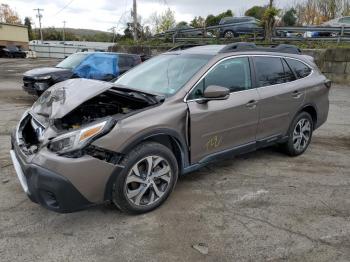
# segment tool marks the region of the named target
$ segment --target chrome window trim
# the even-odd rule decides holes
[[[191,88],[189,92],[185,96],[183,101],[186,103],[196,101],[202,100],[202,98],[187,100],[188,97],[200,81],[201,81],[220,63],[225,61],[229,59],[245,57],[249,58],[252,57],[270,57],[277,58],[292,59],[298,61],[302,63],[311,69],[311,71],[309,75],[303,78],[301,78],[288,82],[284,83],[265,86],[253,88],[251,89],[234,92],[229,93],[236,93],[245,92],[254,89],[264,88],[288,83],[292,83],[301,80],[308,78],[314,74],[314,68],[311,66],[306,62],[302,60],[297,58],[279,55],[259,54],[245,54],[243,55],[234,55],[221,59],[218,61],[201,76]]]

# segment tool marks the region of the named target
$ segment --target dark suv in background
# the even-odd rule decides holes
[[[219,25],[223,26],[219,29],[220,35],[220,37],[231,38],[246,34],[254,34],[254,33],[259,35],[263,33],[263,29],[261,26],[261,22],[255,18],[253,17],[245,16],[243,17],[226,17],[222,19],[219,23]]]
[[[107,52],[80,52],[71,55],[54,67],[37,68],[37,69],[30,70],[24,73],[23,80],[23,89],[30,94],[39,96],[47,89],[51,86],[62,81],[73,78],[83,78],[107,81],[111,81],[135,66],[141,63],[141,57],[138,55]]]
[[[8,46],[6,47],[0,47],[0,57],[13,58],[26,58],[26,52],[24,51],[20,48],[16,46]]]

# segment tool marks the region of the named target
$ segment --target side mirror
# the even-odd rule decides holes
[[[230,90],[228,88],[220,86],[213,85],[209,85],[205,90],[203,95],[204,99],[209,100],[224,100],[228,98],[230,94]]]

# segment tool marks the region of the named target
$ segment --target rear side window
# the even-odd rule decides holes
[[[289,66],[283,58],[282,60],[283,66],[285,74],[285,82],[290,82],[296,80],[296,78],[293,72]]]
[[[292,59],[286,59],[286,60],[290,67],[296,74],[298,78],[304,78],[311,74],[312,69],[303,63],[299,61]]]
[[[119,67],[126,67],[128,66],[126,57],[122,55],[120,55],[118,61]]]
[[[262,87],[272,85],[280,84],[285,82],[285,74],[281,59],[280,58],[270,57],[254,57],[255,67],[258,84],[259,87]]]

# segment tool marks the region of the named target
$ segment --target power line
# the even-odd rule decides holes
[[[34,9],[32,10],[37,11],[37,15],[36,16],[39,20],[40,35],[41,39],[41,43],[43,43],[43,38],[42,27],[41,23],[42,15],[40,12],[45,10],[44,9],[36,8],[38,9]]]
[[[115,42],[116,32],[115,31],[116,27],[114,26],[108,30],[112,31],[113,35],[113,44]]]
[[[71,4],[74,0],[72,0],[62,8],[55,14],[53,15],[55,16],[61,12]]]

